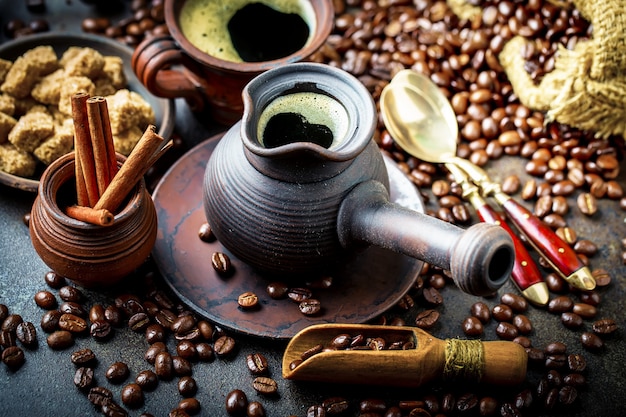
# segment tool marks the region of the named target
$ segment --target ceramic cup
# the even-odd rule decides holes
[[[231,125],[242,117],[243,109],[241,94],[245,85],[257,75],[267,70],[290,63],[305,60],[324,44],[333,27],[334,11],[332,0],[165,0],[164,6],[165,20],[171,36],[161,36],[144,40],[135,50],[132,60],[133,71],[152,94],[166,98],[185,98],[193,111],[202,111],[207,104],[213,120],[225,125]],[[301,27],[290,26],[289,22],[274,19],[299,17],[301,26],[304,21],[306,34],[300,31]],[[205,4],[206,10],[192,10],[201,3]],[[286,49],[278,50],[270,49],[277,45],[286,45]],[[285,12],[276,17],[276,10]]]
[[[76,202],[75,184],[75,162],[74,153],[69,153],[53,162],[44,172],[39,183],[38,193],[32,208],[29,226],[32,244],[44,263],[57,273],[84,287],[102,287],[115,284],[143,264],[149,255],[156,240],[157,226],[157,219],[155,207],[142,179],[116,214],[111,226],[96,226],[67,216],[62,208]],[[118,164],[123,163],[123,156],[118,155]]]

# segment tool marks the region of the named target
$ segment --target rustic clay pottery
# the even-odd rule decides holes
[[[296,279],[330,272],[361,248],[372,244],[417,258],[450,271],[461,289],[472,294],[490,294],[505,283],[511,271],[514,257],[512,240],[501,227],[479,223],[465,230],[427,215],[404,208],[389,201],[389,180],[382,155],[372,139],[377,119],[373,98],[358,80],[344,71],[323,64],[297,63],[270,70],[258,76],[245,87],[243,94],[245,107],[243,119],[227,132],[215,149],[207,165],[204,182],[204,206],[207,219],[219,241],[241,260],[261,271]],[[314,142],[310,135],[326,126],[332,133],[332,143],[322,145]],[[292,114],[300,115],[304,126],[274,126]],[[269,130],[286,131],[288,137],[270,146]]]
[[[184,35],[181,29],[179,18],[185,0],[165,0],[164,9],[166,23],[171,36],[160,36],[144,40],[135,50],[132,61],[133,71],[152,94],[166,98],[184,98],[193,110],[200,111],[208,104],[209,111],[215,121],[229,126],[241,118],[243,107],[241,96],[242,89],[252,78],[266,70],[306,59],[322,46],[333,28],[334,12],[332,0],[309,0],[316,18],[311,31],[312,35],[307,44],[299,50],[282,58],[259,62],[233,62],[211,56],[192,44]]]
[[[29,226],[32,244],[44,263],[57,273],[84,287],[101,287],[115,284],[141,265],[149,255],[155,242],[157,229],[157,218],[153,202],[142,180],[128,198],[127,203],[115,214],[113,224],[109,226],[97,226],[71,218],[62,211],[65,206],[75,204],[76,198],[74,181],[75,175],[75,164],[74,153],[70,153],[53,162],[44,172],[41,178],[37,195],[32,208]],[[125,159],[118,154],[118,165]]]

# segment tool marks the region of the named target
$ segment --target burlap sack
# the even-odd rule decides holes
[[[547,112],[547,120],[552,120],[595,133],[597,137],[606,138],[611,135],[620,135],[626,138],[626,0],[573,0],[573,4],[593,26],[592,40],[578,42],[573,51],[561,46],[557,53],[554,70],[544,76],[539,85],[535,84],[524,69],[524,60],[521,54],[521,50],[527,40],[521,37],[515,37],[508,42],[499,56],[500,62],[504,68],[516,94],[522,103],[530,108]]]

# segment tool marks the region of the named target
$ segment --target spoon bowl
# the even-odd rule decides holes
[[[423,75],[411,70],[403,70],[398,73],[388,87],[383,90],[380,100],[381,113],[385,124],[400,147],[416,157],[428,162],[437,163],[452,162],[456,157],[456,142],[458,135],[458,126],[455,113],[447,99],[435,84]]]

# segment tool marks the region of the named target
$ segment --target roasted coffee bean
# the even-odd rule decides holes
[[[101,304],[94,304],[89,310],[89,312],[88,317],[91,322],[100,321],[104,321],[106,320],[105,309]]]
[[[583,324],[583,318],[579,315],[575,313],[571,312],[564,312],[561,316],[561,321],[564,326],[570,329],[576,329],[580,328]]]
[[[7,306],[5,304],[1,304],[0,302],[0,323],[1,323],[7,318],[9,314],[9,310]],[[1,327],[0,325],[0,329],[1,331]]]
[[[432,287],[427,287],[429,288],[424,288],[422,295],[425,301],[429,304],[434,306],[438,306],[442,304],[443,304],[443,298],[441,294],[437,289]]]
[[[474,393],[464,393],[457,398],[456,407],[459,412],[470,412],[478,407],[479,400]]]
[[[557,370],[553,369],[551,369],[546,373],[545,377],[548,381],[548,382],[551,386],[558,387],[562,385],[562,378],[560,374]]]
[[[214,359],[214,352],[213,347],[209,344],[205,342],[200,342],[195,345],[198,360],[204,362],[208,362]]]
[[[508,306],[504,304],[497,304],[492,309],[492,314],[493,318],[501,322],[508,322],[512,320],[513,316],[513,310]]]
[[[567,351],[567,347],[564,343],[560,342],[551,342],[544,349],[547,354],[565,354]]]
[[[530,408],[533,402],[533,395],[531,389],[525,389],[516,395],[514,400],[514,404],[517,409],[521,410],[525,409]]]
[[[67,301],[60,304],[58,310],[65,314],[69,314],[83,318],[87,316],[87,313],[82,305],[75,302]]]
[[[598,287],[604,287],[610,284],[611,282],[611,276],[608,271],[607,271],[603,269],[595,269],[592,271],[592,275]]]
[[[82,367],[93,367],[96,363],[96,355],[92,350],[88,348],[84,348],[76,351],[72,353],[71,358],[71,362],[76,365]]]
[[[51,333],[59,329],[58,328],[59,320],[62,314],[59,310],[50,310],[43,315],[41,320],[40,325],[43,331],[47,333]]]
[[[62,350],[71,347],[74,343],[74,338],[71,332],[64,330],[58,330],[51,333],[47,338],[47,343],[50,348],[54,350]]]
[[[341,397],[329,397],[322,401],[321,405],[325,411],[327,413],[331,415],[340,415],[344,413],[349,409],[350,405],[349,401],[345,398]]]
[[[570,312],[574,305],[574,301],[568,296],[562,295],[564,296],[559,296],[554,298],[549,301],[548,306],[548,311],[552,313],[560,314],[561,313]]]
[[[77,288],[73,286],[67,286],[67,285],[60,288],[58,293],[60,298],[64,301],[74,302],[78,303],[82,301],[84,297],[81,291]]]
[[[593,216],[597,212],[598,208],[596,198],[590,193],[582,193],[578,195],[576,202],[579,209],[581,213],[587,216]]]
[[[568,355],[567,360],[568,367],[572,372],[576,372],[578,373],[583,372],[586,368],[586,361],[584,357],[582,355],[578,354],[572,354]]]
[[[266,415],[265,410],[263,406],[260,402],[256,401],[253,401],[248,404],[246,412],[246,416],[249,417],[265,417]]]
[[[597,253],[598,249],[596,245],[592,242],[588,240],[584,239],[579,239],[574,245],[573,249],[576,253],[580,255],[584,255],[589,257],[593,256]]]
[[[588,291],[581,293],[579,296],[581,302],[597,307],[600,303],[601,299],[600,294],[596,291]]]
[[[197,324],[198,329],[201,337],[206,340],[211,340],[215,329],[213,325],[205,320],[200,320]]]
[[[112,326],[108,321],[104,320],[96,320],[91,323],[90,330],[90,335],[95,339],[99,341],[105,341],[109,339],[113,336],[113,330]]]
[[[135,383],[140,386],[143,391],[148,392],[155,390],[158,385],[159,379],[155,372],[151,370],[143,370],[137,374],[135,379]]]
[[[592,327],[593,332],[601,336],[607,336],[612,334],[616,331],[618,327],[616,321],[612,319],[601,319],[593,322]]]
[[[37,346],[37,335],[35,327],[32,323],[27,321],[23,321],[22,323],[19,323],[16,329],[16,338],[26,347],[31,348]]]
[[[496,335],[502,339],[508,340],[512,340],[518,336],[518,330],[513,324],[506,322],[500,322],[496,328]]]
[[[16,331],[19,324],[23,322],[22,316],[18,314],[9,314],[4,320],[0,326],[0,330],[8,332],[15,334]]]
[[[227,357],[231,355],[235,352],[236,346],[236,342],[232,337],[228,336],[222,336],[216,340],[213,346],[213,350],[218,357]]]
[[[142,406],[144,402],[144,396],[142,388],[138,384],[134,383],[130,383],[123,387],[121,391],[121,399],[123,404],[130,408],[138,408]]]
[[[129,318],[128,325],[130,329],[136,332],[145,332],[146,328],[150,325],[150,319],[148,315],[144,312],[139,312],[134,314]]]
[[[564,405],[569,405],[573,404],[576,400],[578,395],[576,388],[570,385],[566,385],[559,390],[558,398],[560,403]]]
[[[103,403],[101,409],[102,413],[107,417],[127,417],[128,415],[127,411],[115,401],[110,399],[103,400]]]
[[[584,376],[580,373],[571,373],[564,376],[563,381],[565,385],[569,385],[575,387],[584,387],[586,384],[586,380]]]
[[[259,301],[258,297],[255,293],[247,291],[239,295],[237,300],[239,307],[245,310],[250,309],[256,309],[259,305]]]
[[[114,384],[119,384],[125,381],[130,375],[130,371],[128,365],[123,362],[117,361],[112,363],[106,371],[105,376],[108,381]]]
[[[20,347],[16,346],[7,346],[2,351],[1,358],[3,363],[12,371],[16,371],[24,364],[25,360],[25,356],[23,351]]]
[[[590,351],[595,352],[601,351],[604,347],[604,342],[599,336],[592,332],[583,332],[581,335],[581,342],[584,348]]]
[[[88,390],[93,386],[95,381],[94,376],[94,372],[92,368],[88,367],[80,367],[76,370],[73,381],[75,385],[81,390]]]
[[[177,318],[172,322],[171,329],[175,334],[185,334],[191,331],[196,325],[196,321],[194,317],[190,315],[184,315]]]
[[[489,307],[483,302],[475,302],[470,308],[470,314],[478,319],[484,324],[488,323],[491,317],[491,313]]]
[[[273,282],[267,285],[266,290],[267,294],[273,299],[282,299],[286,297],[290,288],[283,282]]]
[[[124,293],[116,297],[114,301],[117,308],[123,311],[123,312],[127,317],[131,317],[135,314],[145,312],[140,298],[133,294]]]
[[[468,336],[472,337],[476,337],[482,335],[484,329],[481,321],[477,317],[471,316],[465,319],[462,324],[463,332]]]
[[[87,330],[87,323],[85,319],[76,315],[68,313],[65,313],[60,316],[58,325],[61,330],[65,330],[74,333],[81,333]]]
[[[3,330],[0,330],[0,346],[1,348],[5,348],[13,346],[16,346],[16,338],[15,333]]]
[[[287,297],[294,302],[299,304],[303,301],[308,299],[312,297],[312,292],[310,289],[302,287],[296,287],[288,289],[287,293]]]
[[[172,379],[174,376],[174,366],[171,354],[165,351],[160,351],[156,356],[154,362],[155,372],[159,378],[159,379],[167,381]]]
[[[525,312],[528,308],[528,304],[527,300],[523,297],[516,294],[510,293],[506,293],[501,296],[500,302],[505,305],[509,306],[514,312]]]
[[[519,314],[520,315],[516,315],[513,319],[513,324],[517,329],[520,334],[522,334],[526,335],[532,332],[532,324],[530,320],[525,315]]]
[[[205,242],[214,242],[216,239],[212,229],[209,224],[205,222],[200,227],[198,231],[198,235],[200,239],[201,240]]]
[[[199,413],[201,409],[200,402],[195,398],[183,398],[178,404],[177,408],[184,411],[189,415],[195,415]]]
[[[40,307],[48,310],[53,309],[57,307],[57,301],[55,296],[49,291],[40,291],[35,294],[34,299],[35,303]]]
[[[227,394],[225,404],[225,408],[228,414],[235,417],[244,416],[247,410],[248,404],[248,400],[246,394],[242,390],[236,389],[231,391]]]
[[[159,353],[163,352],[167,352],[167,348],[165,344],[162,342],[154,342],[146,351],[144,357],[147,362],[152,365],[154,365],[156,357]]]
[[[123,322],[123,318],[121,309],[114,305],[110,305],[105,308],[105,318],[112,326],[116,327],[120,327]]]
[[[480,416],[494,416],[498,409],[498,401],[493,397],[489,396],[485,396],[480,399],[478,407]]]
[[[165,330],[162,325],[154,323],[149,325],[145,329],[145,339],[147,343],[151,345],[156,342],[165,342]]]
[[[214,252],[211,257],[211,263],[215,271],[220,275],[226,276],[231,274],[233,270],[233,267],[231,263],[230,257],[226,254],[222,252]]]
[[[263,375],[267,374],[269,370],[269,366],[267,360],[263,354],[259,353],[254,353],[246,355],[246,363],[249,370],[252,374],[257,375]]]
[[[112,400],[113,394],[109,389],[100,386],[96,386],[89,390],[88,399],[92,404],[98,407],[102,407],[105,402]]]
[[[172,362],[173,368],[175,375],[180,376],[184,376],[191,375],[192,371],[191,363],[187,360],[179,356],[175,355],[172,358]]]
[[[313,298],[309,298],[299,303],[298,307],[301,313],[307,316],[314,316],[319,314],[322,310],[321,304],[319,300]]]
[[[544,366],[548,369],[561,369],[566,366],[567,362],[567,356],[564,354],[548,353],[545,357],[545,361]]]
[[[53,271],[50,271],[46,273],[44,277],[46,284],[50,287],[54,289],[59,289],[66,285],[66,279],[62,276]]]
[[[567,282],[561,277],[555,273],[551,273],[545,276],[545,280],[546,284],[551,292],[556,293],[561,293],[565,292],[568,288]]]
[[[575,303],[572,308],[572,312],[579,315],[585,319],[589,319],[594,318],[597,314],[597,310],[594,306],[584,303]]]
[[[182,340],[177,343],[176,350],[177,354],[181,357],[187,360],[191,360],[192,361],[197,359],[197,355],[196,348],[195,344],[191,341],[187,340]]]
[[[416,327],[427,330],[433,328],[439,319],[440,313],[436,310],[431,309],[427,309],[417,314],[415,321]]]
[[[188,398],[192,397],[196,394],[197,390],[197,384],[195,380],[190,376],[184,376],[179,379],[178,384],[177,383],[179,393],[184,397]]]

